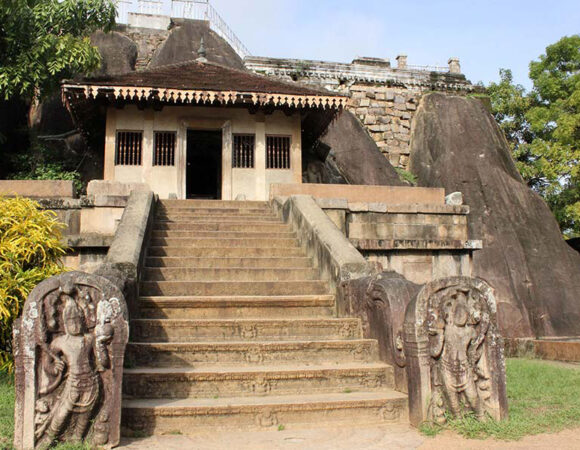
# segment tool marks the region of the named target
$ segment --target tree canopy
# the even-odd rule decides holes
[[[115,24],[115,7],[111,0],[1,0],[0,5],[0,99],[7,100],[18,96],[26,98],[48,94],[56,88],[60,80],[76,73],[87,73],[97,68],[100,62],[99,51],[90,44],[88,35],[99,29],[108,30]]]
[[[563,38],[546,48],[546,53],[530,63],[529,76],[534,86],[529,93],[520,85],[514,84],[511,70],[501,69],[499,83],[491,83],[488,89],[494,114],[506,135],[520,172],[531,188],[541,194],[552,209],[564,234],[569,237],[580,236],[580,34]]]

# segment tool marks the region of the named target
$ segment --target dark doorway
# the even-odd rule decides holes
[[[187,156],[186,179],[186,198],[198,198],[221,199],[222,146],[222,134],[221,130],[214,131],[188,130],[187,135]]]

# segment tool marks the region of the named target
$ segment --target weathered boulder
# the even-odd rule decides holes
[[[95,129],[88,130],[84,138],[80,134],[63,104],[60,91],[42,101],[31,117],[31,122],[44,147],[49,148],[54,160],[63,161],[67,170],[78,169],[83,179],[88,180],[102,177],[103,163],[104,125],[105,121],[104,114],[100,111],[96,111],[93,123]],[[137,53],[137,46],[132,40],[117,32],[106,33],[97,30],[91,37],[91,43],[97,47],[101,55],[101,67],[92,74],[100,76],[123,73],[134,70]]]
[[[373,140],[358,119],[350,111],[343,111],[328,127],[319,142],[330,149],[325,164],[339,172],[348,184],[385,185],[405,185],[399,178],[395,170],[382,154]]]
[[[98,48],[101,55],[101,68],[93,74],[96,76],[100,76],[124,73],[135,70],[135,65],[137,57],[137,45],[129,38],[117,32],[105,33],[101,31],[97,31],[91,37],[91,43]]]
[[[433,93],[423,97],[417,112],[412,131],[410,169],[417,176],[420,186],[444,187],[447,192],[461,191],[471,209],[469,231],[473,238],[483,239],[483,249],[474,253],[474,275],[484,278],[496,289],[499,328],[505,337],[540,335],[580,335],[580,256],[565,243],[555,219],[544,201],[527,187],[517,170],[502,132],[482,103],[475,99]]]
[[[202,21],[171,19],[175,26],[166,40],[161,45],[153,56],[151,61],[148,67],[150,68],[193,60],[199,58],[198,51],[203,36],[207,60],[211,62],[238,69],[245,70],[245,67],[241,58],[226,41],[209,28],[208,22]]]

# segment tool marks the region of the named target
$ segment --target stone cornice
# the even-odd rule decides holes
[[[254,72],[270,76],[308,78],[322,80],[334,80],[369,83],[375,83],[406,87],[420,86],[438,90],[452,90],[471,91],[477,89],[461,74],[429,70],[418,70],[411,67],[407,69],[391,68],[389,64],[378,65],[360,63],[358,59],[353,63],[338,63],[334,62],[258,57],[251,56],[244,59],[244,63],[248,69]]]

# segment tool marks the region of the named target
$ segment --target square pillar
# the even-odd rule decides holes
[[[115,180],[115,163],[116,141],[116,134],[117,110],[113,108],[109,107],[106,113],[106,132],[104,154],[104,167],[103,180]]]
[[[266,195],[266,129],[265,118],[257,115],[255,127],[255,163],[256,185],[256,200],[267,200]]]

